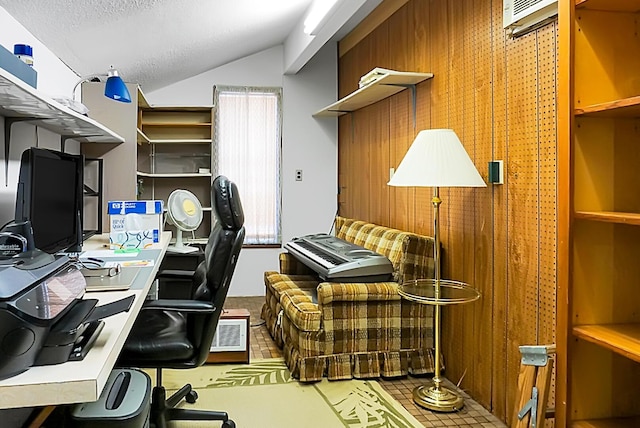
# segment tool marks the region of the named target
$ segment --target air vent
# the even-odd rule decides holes
[[[556,16],[558,12],[558,7],[557,0],[503,0],[503,20],[504,28],[513,36],[521,35],[538,27],[545,24]]]
[[[211,347],[211,352],[236,351],[247,351],[247,319],[220,319]]]

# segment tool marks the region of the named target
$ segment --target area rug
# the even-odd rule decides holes
[[[208,365],[192,370],[163,370],[163,382],[168,389],[176,389],[186,383],[191,383],[199,396],[195,404],[180,403],[180,407],[226,411],[239,428],[278,428],[287,427],[332,428],[337,427],[360,428],[410,428],[423,426],[396,401],[374,380],[326,381],[303,385],[292,378],[282,359],[255,360],[249,365]],[[182,421],[170,423],[173,428],[218,427],[221,423]]]

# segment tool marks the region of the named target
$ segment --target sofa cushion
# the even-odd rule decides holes
[[[321,312],[318,306],[317,302],[316,289],[301,289],[290,289],[282,292],[280,298],[280,304],[287,318],[300,330],[309,332],[321,330]]]

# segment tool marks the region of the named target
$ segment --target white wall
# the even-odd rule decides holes
[[[329,231],[336,211],[337,201],[337,119],[313,119],[312,113],[336,101],[337,92],[337,46],[333,43],[323,48],[297,75],[284,75],[283,46],[272,48],[147,94],[148,101],[153,104],[212,104],[214,85],[279,86],[283,87],[282,206],[283,243],[298,235]],[[241,252],[229,294],[233,296],[264,296],[263,272],[267,270],[277,270],[280,248],[244,248]],[[293,178],[296,169],[303,169],[303,181],[297,183]]]
[[[71,70],[0,6],[0,44],[12,53],[14,44],[20,43],[32,45],[34,52],[34,67],[38,73],[38,82],[37,87],[39,91],[50,96],[70,93],[79,76]],[[60,136],[43,129],[39,129],[27,123],[17,123],[12,126],[9,160],[9,176],[8,185],[4,184],[5,170],[4,147],[4,118],[0,116],[0,227],[14,218],[15,198],[19,168],[19,160],[22,152],[28,147],[36,146],[60,150]],[[79,144],[69,140],[66,145],[66,152],[79,153]]]

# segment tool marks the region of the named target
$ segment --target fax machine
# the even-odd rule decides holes
[[[86,281],[79,268],[66,256],[53,256],[35,250],[22,253],[14,257],[0,261],[0,379],[5,379],[25,371],[32,366],[53,364],[82,359],[93,344],[104,324],[101,319],[129,309],[133,301],[133,296],[96,308],[97,299],[83,299]]]

